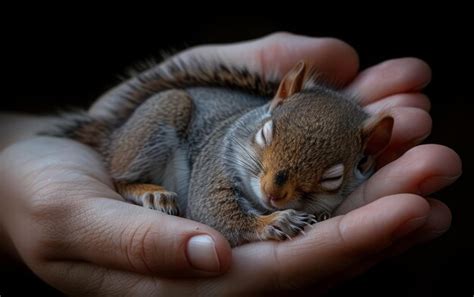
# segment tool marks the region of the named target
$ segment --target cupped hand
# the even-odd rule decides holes
[[[13,246],[12,250],[41,278],[55,287],[72,295],[172,295],[213,296],[276,293],[283,294],[289,290],[311,287],[316,292],[323,291],[338,281],[362,272],[385,257],[398,253],[418,243],[440,235],[450,226],[450,211],[442,202],[424,197],[452,183],[462,173],[459,157],[451,149],[437,145],[418,145],[430,132],[429,100],[419,91],[430,81],[430,68],[420,60],[409,58],[388,61],[358,73],[357,53],[348,45],[335,39],[311,38],[280,33],[253,41],[225,46],[202,46],[183,52],[180,57],[189,58],[196,56],[213,59],[220,58],[237,65],[242,65],[266,75],[281,76],[302,58],[315,65],[328,79],[339,82],[347,91],[358,95],[367,111],[374,113],[387,109],[395,118],[394,133],[389,147],[378,161],[379,171],[351,195],[338,210],[337,216],[315,225],[302,236],[283,242],[260,242],[243,245],[231,251],[223,236],[207,226],[181,218],[169,216],[123,202],[115,191],[98,155],[85,146],[66,139],[37,138],[14,144],[0,154],[0,164],[2,196],[0,202],[0,222]],[[90,112],[98,114],[114,105],[113,97],[105,96],[94,105]]]

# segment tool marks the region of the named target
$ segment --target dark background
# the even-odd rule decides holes
[[[2,93],[0,110],[48,113],[60,107],[87,106],[100,94],[119,82],[118,78],[129,65],[156,54],[162,49],[180,49],[201,43],[223,43],[255,38],[280,30],[315,36],[331,36],[345,40],[359,51],[362,68],[392,58],[415,56],[427,61],[433,70],[433,79],[426,92],[432,100],[433,134],[425,143],[440,143],[455,149],[463,160],[463,175],[457,183],[434,195],[446,203],[453,211],[453,223],[449,232],[437,240],[415,248],[404,254],[383,262],[365,274],[350,281],[331,291],[330,296],[474,296],[474,264],[473,217],[474,201],[467,185],[473,180],[474,148],[470,141],[474,136],[472,91],[473,77],[473,48],[470,44],[473,36],[472,24],[460,9],[453,14],[449,11],[430,17],[400,15],[372,18],[343,20],[340,16],[323,20],[317,17],[259,16],[181,17],[169,20],[158,17],[136,21],[125,18],[93,23],[85,16],[70,18],[67,14],[57,19],[39,16],[25,26],[17,26],[18,20],[2,28]],[[1,271],[0,296],[16,296],[33,288],[37,294],[55,292],[27,272],[6,273]],[[23,282],[22,286],[13,285],[18,280]]]

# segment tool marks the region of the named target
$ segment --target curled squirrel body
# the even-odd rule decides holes
[[[305,226],[328,217],[351,191],[370,176],[374,167],[374,158],[389,142],[394,119],[387,115],[369,116],[347,95],[319,84],[303,62],[298,63],[280,82],[268,81],[247,70],[228,66],[223,62],[205,62],[196,57],[185,61],[172,58],[139,74],[105,95],[111,103],[103,114],[77,113],[66,115],[61,126],[49,134],[72,138],[95,148],[102,156],[119,192],[126,201],[173,215],[179,215],[207,224],[221,232],[233,246],[259,240],[283,240],[299,234]]]

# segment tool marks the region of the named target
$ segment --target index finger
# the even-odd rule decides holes
[[[246,68],[251,71],[258,73],[264,77],[273,77],[277,78],[281,77],[285,74],[300,60],[304,60],[310,65],[314,67],[327,79],[332,82],[337,82],[344,85],[354,78],[358,69],[358,56],[355,50],[348,44],[338,39],[301,36],[283,32],[279,32],[258,39],[226,45],[201,46],[182,52],[179,56],[187,58],[199,57],[205,60],[216,61],[222,61],[228,64]]]
[[[317,224],[304,236],[298,237],[291,241],[281,242],[264,242],[245,245],[234,250],[234,261],[229,272],[220,278],[220,283],[211,288],[223,295],[230,292],[235,293],[248,294],[250,289],[261,292],[301,288],[337,275],[369,256],[377,254],[389,247],[400,238],[422,226],[429,214],[430,208],[426,200],[419,196],[408,194],[401,194],[382,198],[370,204],[344,215]]]

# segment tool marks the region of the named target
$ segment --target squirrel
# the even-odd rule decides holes
[[[111,103],[106,113],[100,115],[84,112],[72,113],[63,117],[62,124],[47,133],[55,136],[71,138],[90,146],[100,153],[113,179],[117,191],[127,202],[173,215],[177,215],[207,224],[222,233],[233,247],[250,242],[262,240],[284,240],[300,234],[307,225],[329,218],[334,210],[351,192],[374,172],[375,158],[389,143],[394,119],[387,114],[369,116],[350,95],[317,82],[315,69],[309,69],[304,61],[299,62],[279,82],[265,78],[247,69],[228,65],[223,61],[206,61],[196,57],[185,60],[173,57],[142,72],[106,94]]]

